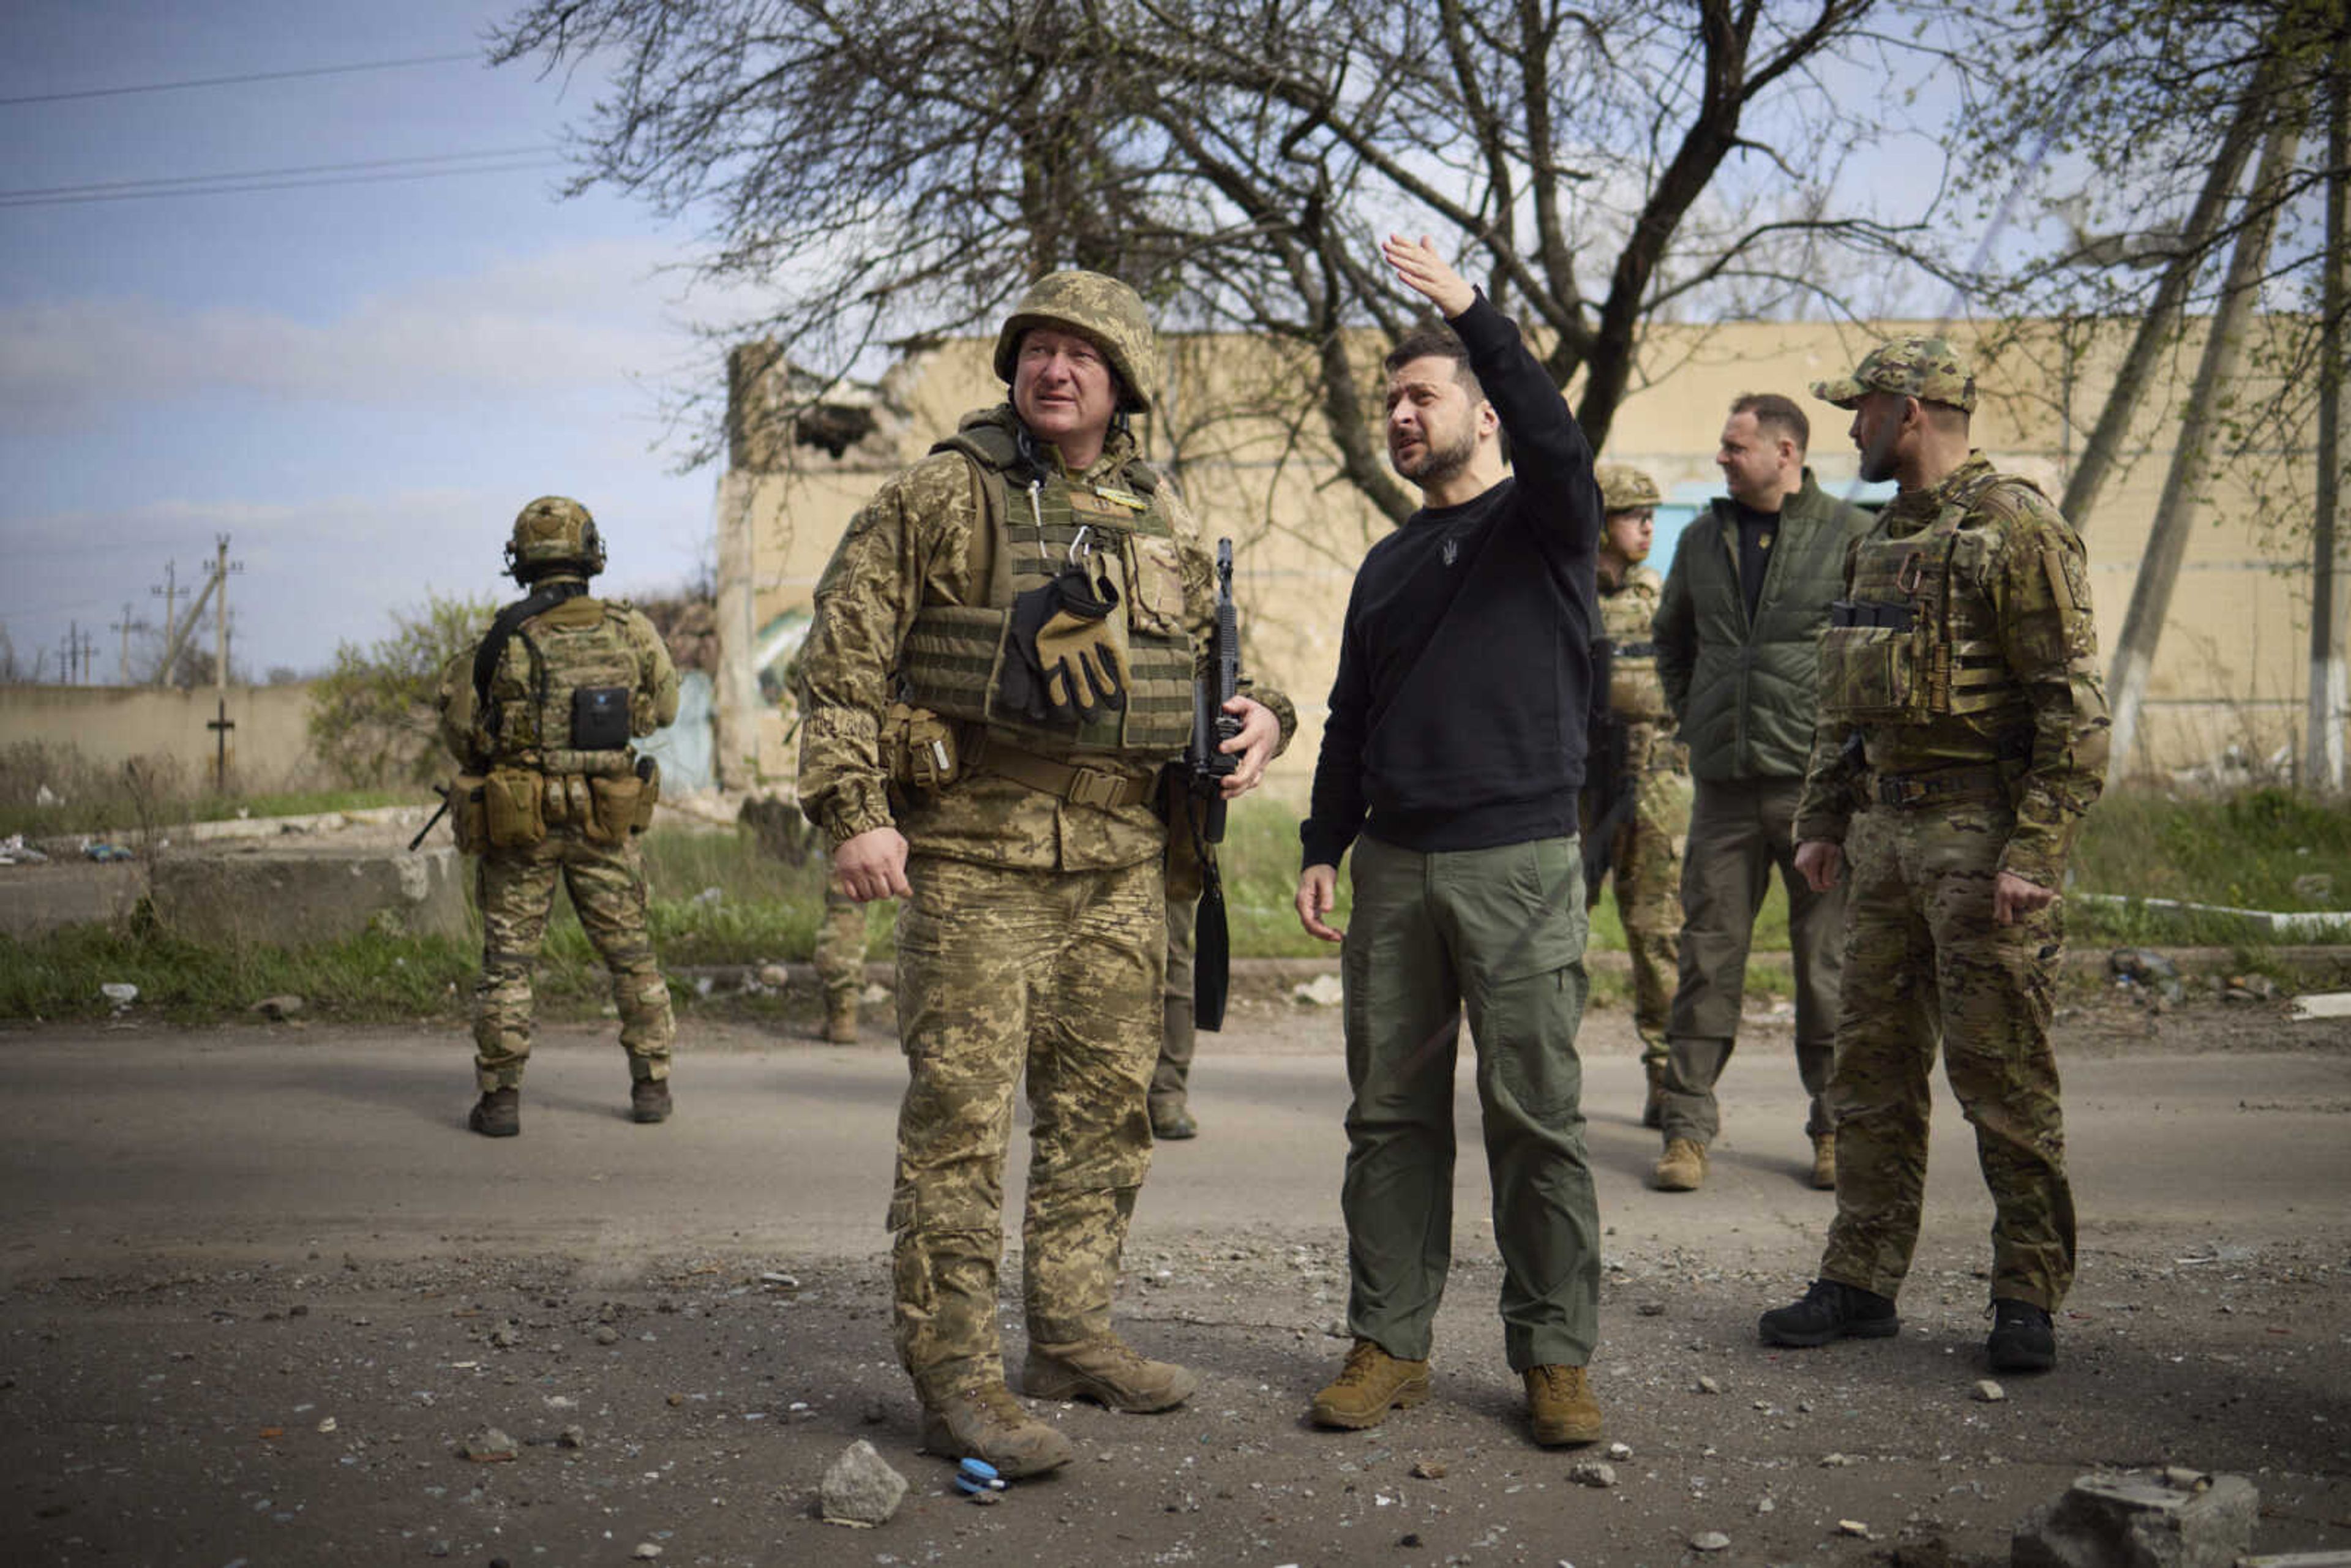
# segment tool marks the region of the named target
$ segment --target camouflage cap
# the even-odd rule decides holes
[[[1021,335],[1031,327],[1045,326],[1076,331],[1102,350],[1121,384],[1119,406],[1124,412],[1148,412],[1150,390],[1156,382],[1155,342],[1142,299],[1134,289],[1116,278],[1091,271],[1071,270],[1048,275],[1032,284],[999,332],[994,354],[994,371],[1008,386],[1013,382]]]
[[[600,533],[589,510],[578,501],[559,496],[546,496],[528,502],[517,517],[505,553],[508,571],[519,581],[528,581],[568,565],[591,577],[605,566],[605,554]]]
[[[1948,339],[1938,336],[1909,336],[1886,342],[1866,355],[1850,375],[1813,383],[1813,395],[1837,406],[1851,409],[1870,391],[1882,391],[1949,405],[1971,413],[1976,402],[1976,382],[1964,358]]]
[[[1593,473],[1599,487],[1604,511],[1610,513],[1655,507],[1663,498],[1659,489],[1648,474],[1628,465],[1609,463],[1598,465]]]

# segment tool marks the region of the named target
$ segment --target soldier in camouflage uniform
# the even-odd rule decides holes
[[[1692,795],[1687,748],[1676,737],[1673,716],[1656,672],[1656,646],[1651,623],[1662,590],[1662,578],[1645,563],[1653,539],[1654,510],[1662,496],[1651,476],[1627,465],[1603,464],[1595,471],[1605,515],[1595,574],[1603,633],[1610,644],[1608,702],[1613,723],[1623,731],[1625,778],[1632,797],[1620,807],[1608,860],[1631,963],[1635,1019],[1647,1085],[1643,1125],[1659,1126],[1661,1080],[1667,1060],[1667,1028],[1678,958],[1683,842],[1688,831]],[[1586,788],[1582,816],[1587,836],[1599,825],[1600,792]],[[1586,766],[1589,781],[1602,764],[1597,758]],[[1588,903],[1597,902],[1597,882],[1588,889]]]
[[[2109,728],[2080,537],[2031,483],[1999,472],[1968,443],[1975,382],[1955,349],[1942,338],[1906,338],[1872,351],[1850,376],[1814,385],[1814,394],[1850,410],[1865,480],[1896,479],[1900,493],[1848,555],[1844,588],[1821,649],[1822,718],[1796,824],[1798,866],[1816,889],[1851,874],[1842,996],[1829,1099],[1837,1122],[1836,1211],[1817,1279],[1802,1301],[1762,1315],[1765,1342],[1802,1346],[1897,1333],[1895,1304],[1917,1235],[1926,1166],[1932,1065],[1939,1036],[1949,1085],[1976,1132],[1980,1164],[1995,1205],[1989,1357],[1995,1371],[2040,1371],[2055,1364],[2053,1317],[2074,1275],[2075,1228],[2049,1025],[2063,941],[2057,895],[2079,821],[2101,790]]]
[[[1124,415],[1147,411],[1156,351],[1139,298],[1101,274],[1065,271],[1037,281],[1001,330],[993,361],[1009,401],[965,417],[956,436],[889,481],[852,522],[820,582],[800,681],[802,807],[830,835],[836,877],[854,899],[905,898],[897,929],[899,1021],[909,1068],[892,1200],[894,1343],[922,1405],[925,1448],[1025,1475],[1067,1462],[1072,1450],[1058,1429],[1033,1417],[1007,1390],[997,1325],[1002,1176],[1017,1084],[1027,1074],[1033,1149],[1024,1214],[1025,1392],[1140,1412],[1174,1407],[1197,1385],[1189,1371],[1139,1356],[1112,1332],[1111,1303],[1121,1249],[1152,1146],[1145,1093],[1159,1044],[1166,928],[1157,779],[1190,735],[1192,691],[1214,620],[1211,564],[1175,489],[1143,464]],[[1270,695],[1227,705],[1242,722],[1228,797],[1253,788],[1294,721]]]
[[[864,983],[864,961],[869,932],[865,908],[842,890],[836,881],[828,878],[823,903],[823,918],[816,936],[813,958],[825,998],[824,1039],[833,1044],[854,1044],[859,1039],[859,1004]]]
[[[532,976],[559,879],[568,889],[581,925],[608,969],[632,1077],[632,1114],[638,1123],[662,1122],[672,1111],[668,1077],[674,1029],[667,985],[655,959],[647,924],[647,883],[633,837],[650,820],[659,779],[651,759],[638,759],[630,742],[674,721],[679,706],[679,678],[657,630],[627,602],[590,597],[587,580],[604,567],[604,547],[588,509],[568,497],[543,497],[517,516],[506,558],[528,596],[501,612],[483,642],[444,666],[438,690],[441,737],[462,769],[450,794],[459,847],[475,855],[486,950],[473,1009],[479,1099],[468,1125],[488,1137],[519,1133],[519,1088],[531,1045]]]

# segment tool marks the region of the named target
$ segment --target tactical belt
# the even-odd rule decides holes
[[[1138,777],[1059,761],[1020,749],[990,735],[973,765],[977,771],[1000,776],[1030,789],[1077,804],[1107,810],[1144,803],[1156,793],[1156,770]]]
[[[1867,797],[1882,806],[1907,808],[1966,800],[2004,800],[2007,797],[2007,781],[1997,766],[1962,767],[1914,775],[1877,775],[1868,783]]]

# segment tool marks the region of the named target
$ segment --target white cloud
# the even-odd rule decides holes
[[[102,410],[230,396],[374,406],[617,389],[636,376],[660,381],[715,357],[675,317],[683,277],[657,270],[675,254],[651,242],[611,241],[508,259],[471,276],[434,277],[361,300],[340,316],[316,322],[284,312],[226,307],[176,308],[148,298],[54,298],[0,307],[0,409],[13,421],[53,429],[88,423]]]

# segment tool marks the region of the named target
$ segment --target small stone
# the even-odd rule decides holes
[[[659,1544],[650,1542],[637,1543],[632,1554],[635,1560],[648,1561],[660,1557],[664,1550]]]
[[[885,1522],[894,1514],[905,1496],[909,1484],[865,1439],[852,1442],[826,1472],[820,1489],[821,1516],[826,1522],[869,1528]]]
[[[881,1396],[876,1396],[867,1398],[860,1417],[865,1425],[881,1425],[887,1421],[888,1416],[887,1403]]]
[[[558,1435],[557,1443],[559,1448],[575,1450],[583,1448],[585,1444],[584,1428],[577,1425],[564,1427]]]
[[[1690,1538],[1689,1544],[1693,1550],[1702,1552],[1714,1552],[1728,1549],[1731,1542],[1728,1535],[1720,1531],[1711,1531],[1698,1533]]]
[[[1865,1521],[1840,1519],[1837,1522],[1837,1529],[1842,1535],[1864,1539],[1871,1538],[1870,1529]]]
[[[1606,1462],[1586,1460],[1573,1464],[1568,1472],[1568,1479],[1572,1483],[1595,1489],[1605,1489],[1614,1487],[1617,1479],[1614,1467]]]
[[[1425,1479],[1441,1479],[1447,1474],[1447,1467],[1441,1461],[1423,1459],[1413,1462],[1410,1473],[1415,1477]]]
[[[682,1406],[685,1402],[685,1397],[683,1394],[672,1393],[666,1396],[665,1402],[669,1406],[674,1408]]]
[[[1710,1375],[1701,1375],[1696,1380],[1695,1388],[1697,1392],[1708,1395],[1719,1395],[1721,1391],[1719,1383]]]
[[[1972,1397],[1979,1402],[1994,1403],[2004,1401],[2006,1395],[2001,1384],[1991,1379],[1982,1379],[1973,1385]]]
[[[1608,1458],[1620,1462],[1628,1461],[1634,1458],[1634,1450],[1629,1444],[1620,1441],[1610,1443],[1606,1451]]]
[[[1419,1549],[1423,1544],[1421,1536],[1416,1532],[1408,1532],[1399,1538],[1396,1543],[1400,1548]]]
[[[786,966],[771,962],[760,966],[757,972],[757,979],[763,985],[772,988],[780,988],[789,985],[790,977]]]
[[[494,1348],[506,1349],[511,1348],[519,1343],[520,1334],[513,1324],[507,1323],[494,1329],[488,1336],[488,1342]]]
[[[1841,1452],[1832,1452],[1823,1457],[1819,1463],[1822,1468],[1844,1468],[1850,1466],[1853,1460]]]
[[[617,1329],[608,1323],[601,1325],[595,1330],[592,1337],[597,1344],[609,1346],[617,1343],[621,1337]]]
[[[287,994],[268,997],[254,1004],[250,1010],[275,1021],[298,1016],[305,1009],[305,999],[299,996]]]
[[[1760,1515],[1767,1515],[1775,1511],[1776,1506],[1775,1500],[1771,1496],[1765,1496],[1759,1499],[1755,1506],[1755,1512]]]
[[[1003,1494],[991,1490],[984,1490],[968,1495],[968,1501],[974,1506],[987,1507],[999,1505],[1003,1500]]]
[[[1653,1317],[1664,1315],[1666,1308],[1662,1301],[1646,1301],[1636,1304],[1636,1313],[1641,1316]]]
[[[512,1461],[518,1457],[518,1446],[513,1438],[497,1427],[486,1425],[478,1428],[465,1440],[459,1450],[461,1457],[478,1463]]]
[[[338,1428],[338,1422],[336,1417],[329,1416],[321,1419],[317,1425],[316,1430],[322,1434],[333,1434]]]

